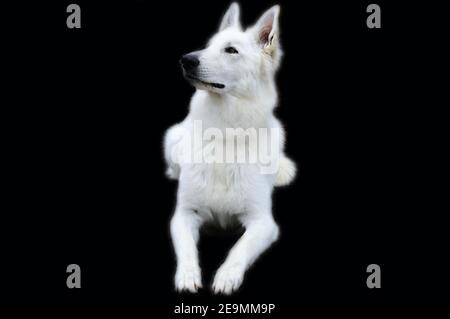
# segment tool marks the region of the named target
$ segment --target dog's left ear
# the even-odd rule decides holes
[[[240,10],[239,5],[237,2],[233,2],[230,6],[225,14],[222,19],[220,26],[219,31],[221,31],[229,27],[236,27],[240,29],[241,27],[239,19],[240,15]]]
[[[279,17],[280,7],[279,5],[275,5],[268,10],[261,16],[257,22],[253,28],[252,26],[252,31],[255,35],[257,43],[262,47],[265,52],[271,55],[275,52],[279,45],[279,25],[278,21]]]

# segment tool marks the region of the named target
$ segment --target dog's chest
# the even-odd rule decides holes
[[[236,193],[241,193],[245,190],[247,174],[246,169],[243,165],[222,163],[213,163],[200,165],[198,168],[202,177],[202,182],[208,195],[216,196],[222,196],[226,194],[233,195]]]
[[[258,142],[256,136],[253,142],[247,141],[241,132],[240,134],[218,131],[222,134],[217,134],[212,138],[203,138],[200,143],[193,143],[192,148],[194,155],[195,169],[209,192],[216,193],[226,193],[231,195],[235,192],[243,192],[247,186],[248,182],[256,172],[258,163],[257,144]],[[208,136],[208,133],[202,136]]]
[[[219,163],[213,163],[209,164],[197,164],[190,167],[186,175],[191,177],[189,181],[191,184],[190,191],[192,196],[198,205],[207,207],[213,211],[234,213],[235,212],[243,211],[251,190],[249,186],[249,169],[246,165]]]
[[[257,129],[228,129],[225,124],[219,121],[215,122],[209,119],[199,123],[195,121],[191,122],[193,128],[185,146],[187,157],[191,161],[186,165],[181,165],[182,177],[185,191],[189,194],[190,200],[196,204],[218,212],[225,212],[236,213],[245,211],[248,203],[259,196],[254,196],[263,185],[268,187],[266,177],[261,174],[259,152],[261,142],[267,144],[269,140],[267,134],[260,136]]]

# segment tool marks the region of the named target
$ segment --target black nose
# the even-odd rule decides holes
[[[180,60],[180,62],[183,67],[186,71],[190,71],[196,68],[200,63],[200,62],[196,54],[191,53],[183,56],[182,57]]]

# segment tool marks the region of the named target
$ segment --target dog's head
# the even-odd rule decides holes
[[[273,81],[274,75],[279,65],[282,53],[279,43],[279,29],[278,25],[279,5],[275,6],[266,11],[252,27],[242,31],[239,19],[239,7],[237,3],[233,3],[226,12],[220,25],[219,32],[212,37],[205,49],[189,53],[183,56],[180,61],[184,75],[196,88],[207,90],[220,94],[227,93],[238,95],[246,95],[252,93],[266,81]]]

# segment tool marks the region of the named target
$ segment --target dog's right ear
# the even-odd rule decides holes
[[[233,2],[228,9],[222,19],[219,30],[220,31],[230,27],[236,27],[241,30],[241,27],[239,19],[240,14],[240,10],[239,6],[237,2]]]

